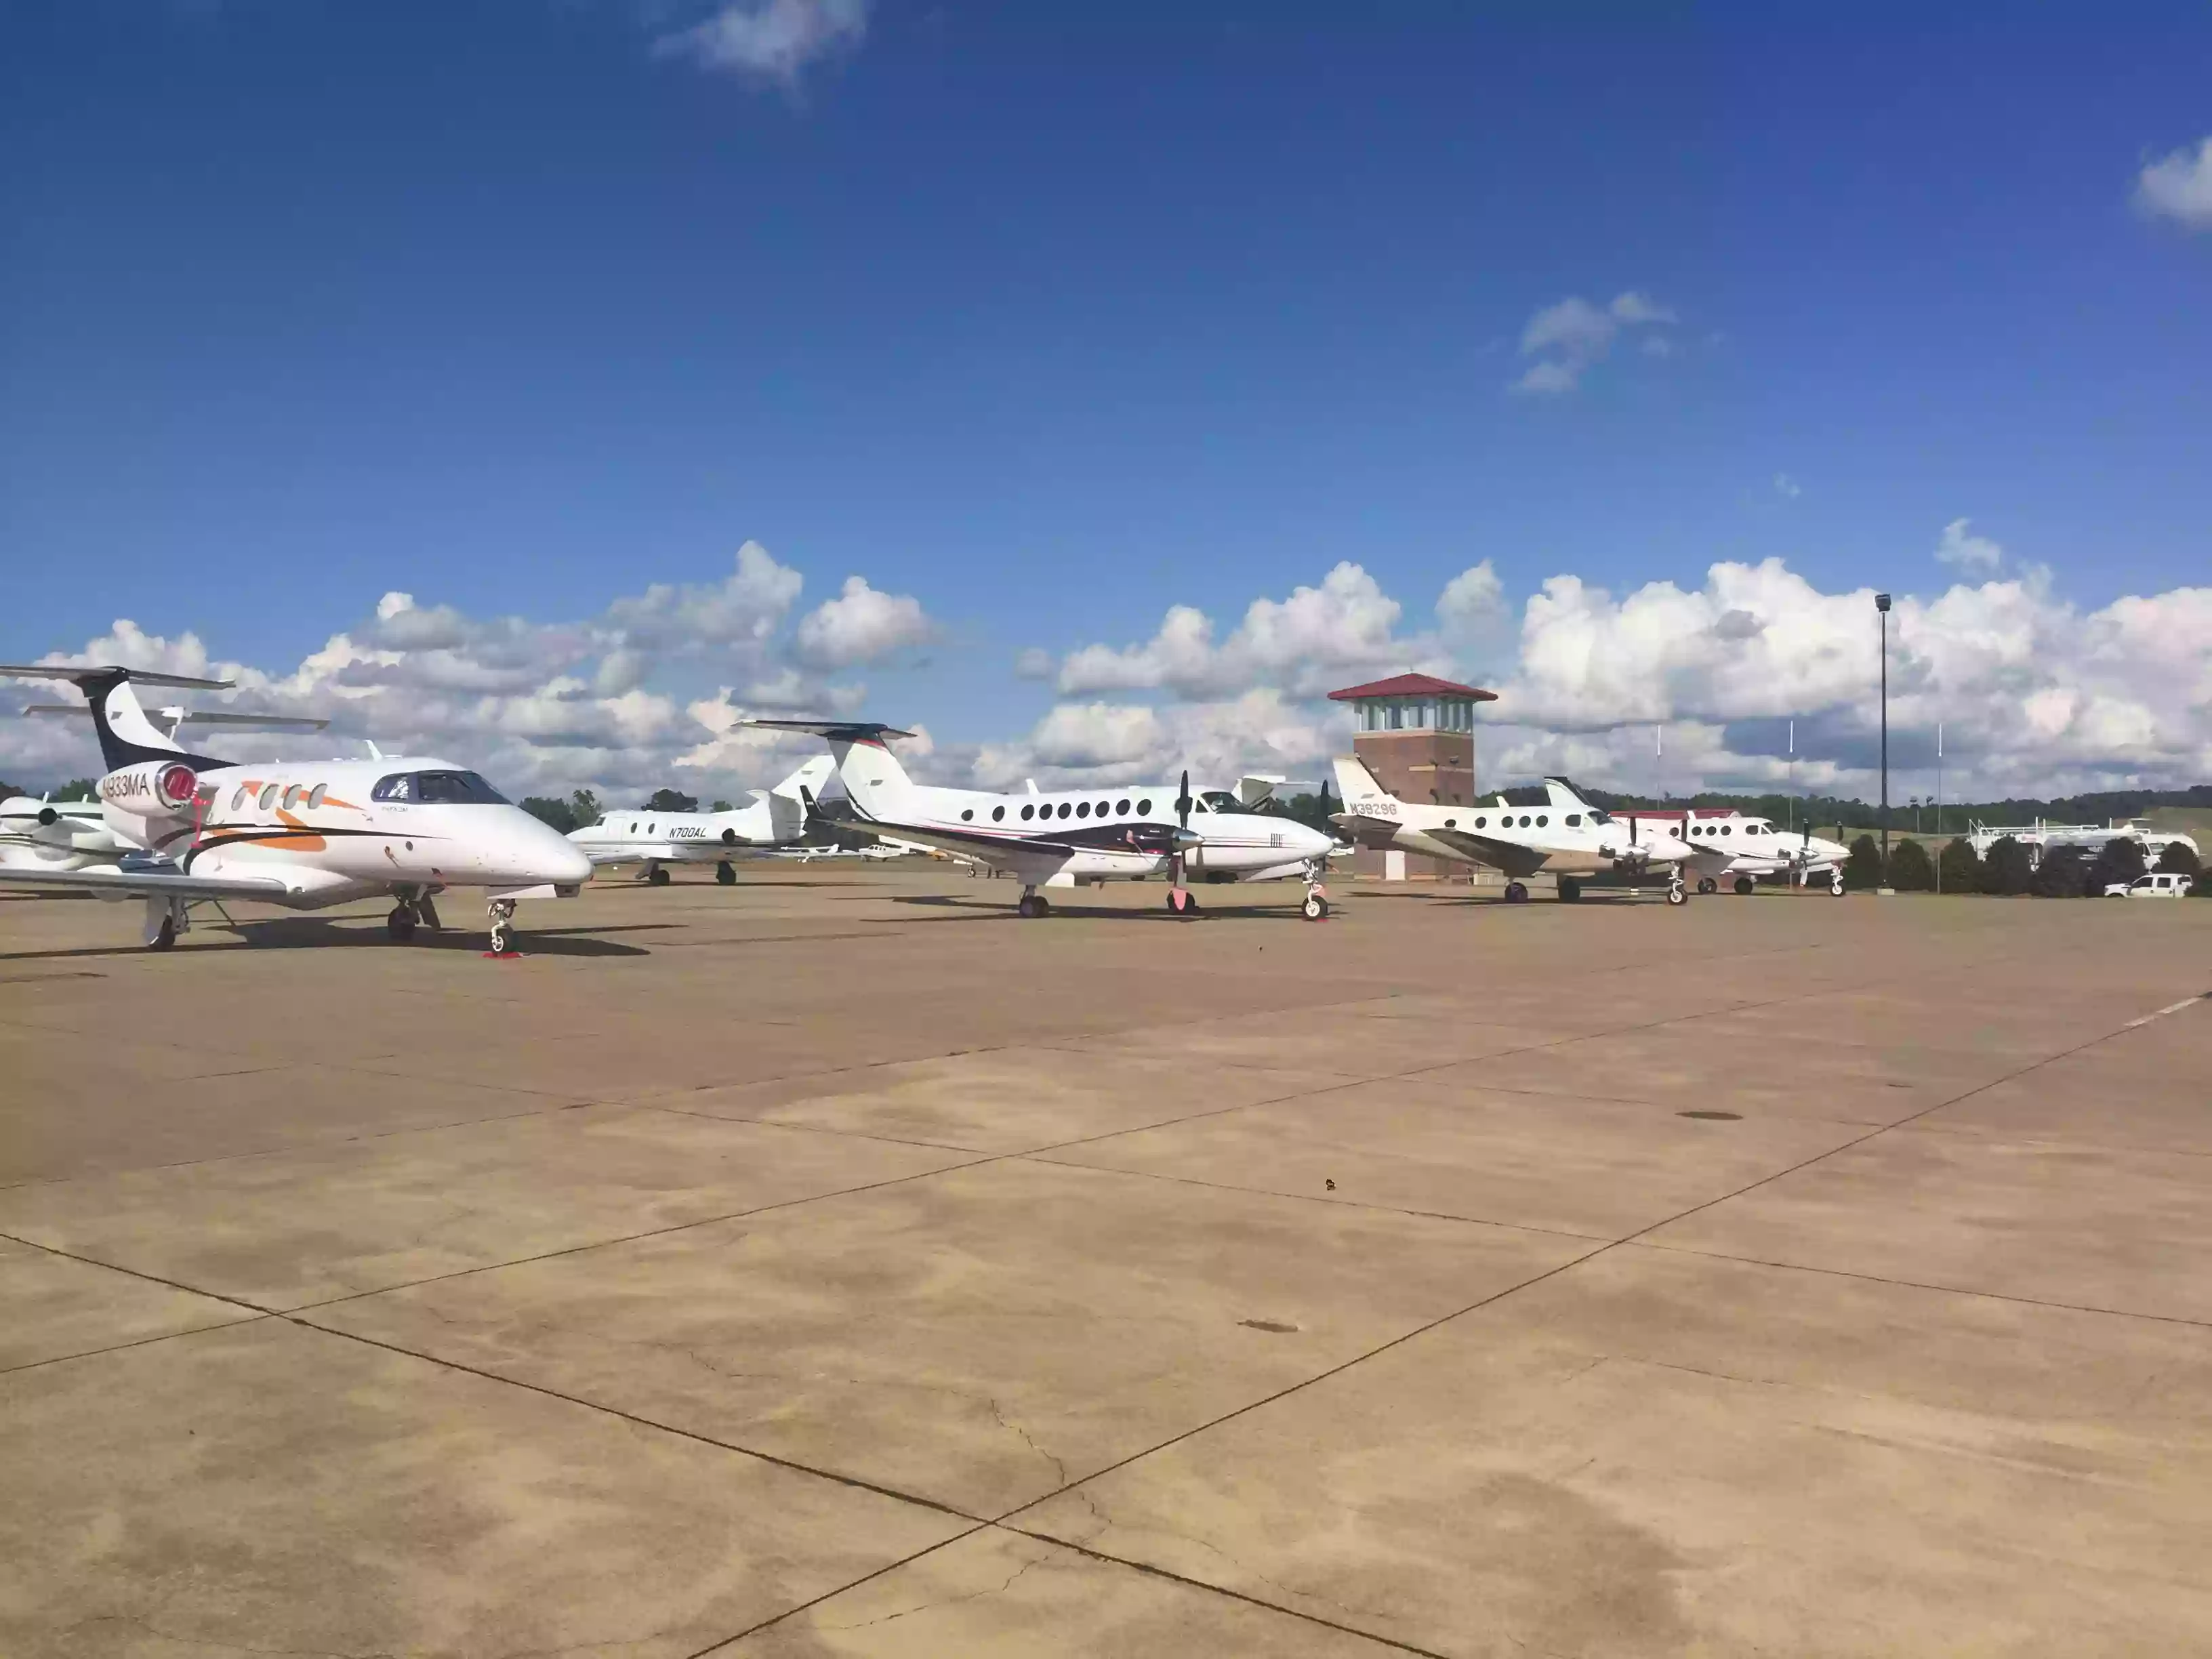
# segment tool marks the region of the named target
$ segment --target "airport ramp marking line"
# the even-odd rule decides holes
[[[2149,1024],[2154,1020],[2182,1011],[2204,1000],[2212,1000],[2212,992],[2198,994],[2169,1005],[2151,1013],[2124,1023],[2121,1030],[2135,1029]]]

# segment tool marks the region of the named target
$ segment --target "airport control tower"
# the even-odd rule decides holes
[[[1473,729],[1474,705],[1497,699],[1494,692],[1411,672],[1328,693],[1329,700],[1350,704],[1355,715],[1354,751],[1386,788],[1403,800],[1470,805],[1475,799]],[[1466,874],[1464,867],[1401,854],[1362,853],[1353,861],[1353,869],[1401,879],[1407,875]]]

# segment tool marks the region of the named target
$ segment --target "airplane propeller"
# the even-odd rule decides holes
[[[1170,859],[1170,891],[1169,896],[1170,908],[1179,915],[1188,915],[1192,909],[1192,901],[1185,884],[1185,853],[1187,846],[1195,839],[1188,830],[1192,804],[1189,772],[1186,769],[1182,773],[1180,791],[1176,805],[1178,831]]]

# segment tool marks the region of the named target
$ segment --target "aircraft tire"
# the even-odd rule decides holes
[[[1050,908],[1048,901],[1039,895],[1024,895],[1018,902],[1017,908],[1018,915],[1026,919],[1043,918],[1050,914]]]
[[[1520,881],[1510,881],[1504,889],[1504,899],[1510,903],[1525,902],[1528,897],[1528,889]]]
[[[403,903],[394,907],[386,918],[387,934],[395,942],[404,944],[410,941],[416,931],[416,918],[411,907]]]
[[[1684,887],[1678,882],[1670,884],[1667,891],[1666,902],[1670,905],[1680,906],[1686,902],[1686,895]]]
[[[737,878],[732,866],[726,861],[717,863],[715,879],[719,885],[734,885]]]
[[[1748,875],[1740,875],[1734,883],[1734,891],[1740,896],[1748,896],[1755,890],[1755,880]]]
[[[1717,893],[1718,884],[1716,879],[1709,877],[1699,878],[1697,884],[1697,891],[1701,896]]]
[[[1306,920],[1317,921],[1327,918],[1329,908],[1327,899],[1316,895],[1310,895],[1304,900],[1302,906],[1302,913]]]
[[[653,885],[663,885],[669,884],[671,878],[669,872],[664,866],[655,865],[649,867],[647,878],[648,884]]]
[[[1580,882],[1571,878],[1561,877],[1557,879],[1557,898],[1563,902],[1572,902],[1579,901],[1583,894]]]
[[[154,939],[149,942],[148,948],[155,951],[167,951],[173,948],[176,940],[177,930],[174,917],[164,915]]]

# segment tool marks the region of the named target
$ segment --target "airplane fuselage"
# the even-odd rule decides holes
[[[497,795],[475,773],[437,758],[386,757],[375,760],[192,764],[198,775],[188,790],[163,787],[163,774],[184,770],[184,762],[149,762],[107,774],[100,783],[106,825],[145,849],[171,860],[183,876],[274,880],[267,902],[312,909],[377,893],[475,887],[498,890],[572,887],[589,877],[589,861],[553,830]]]

